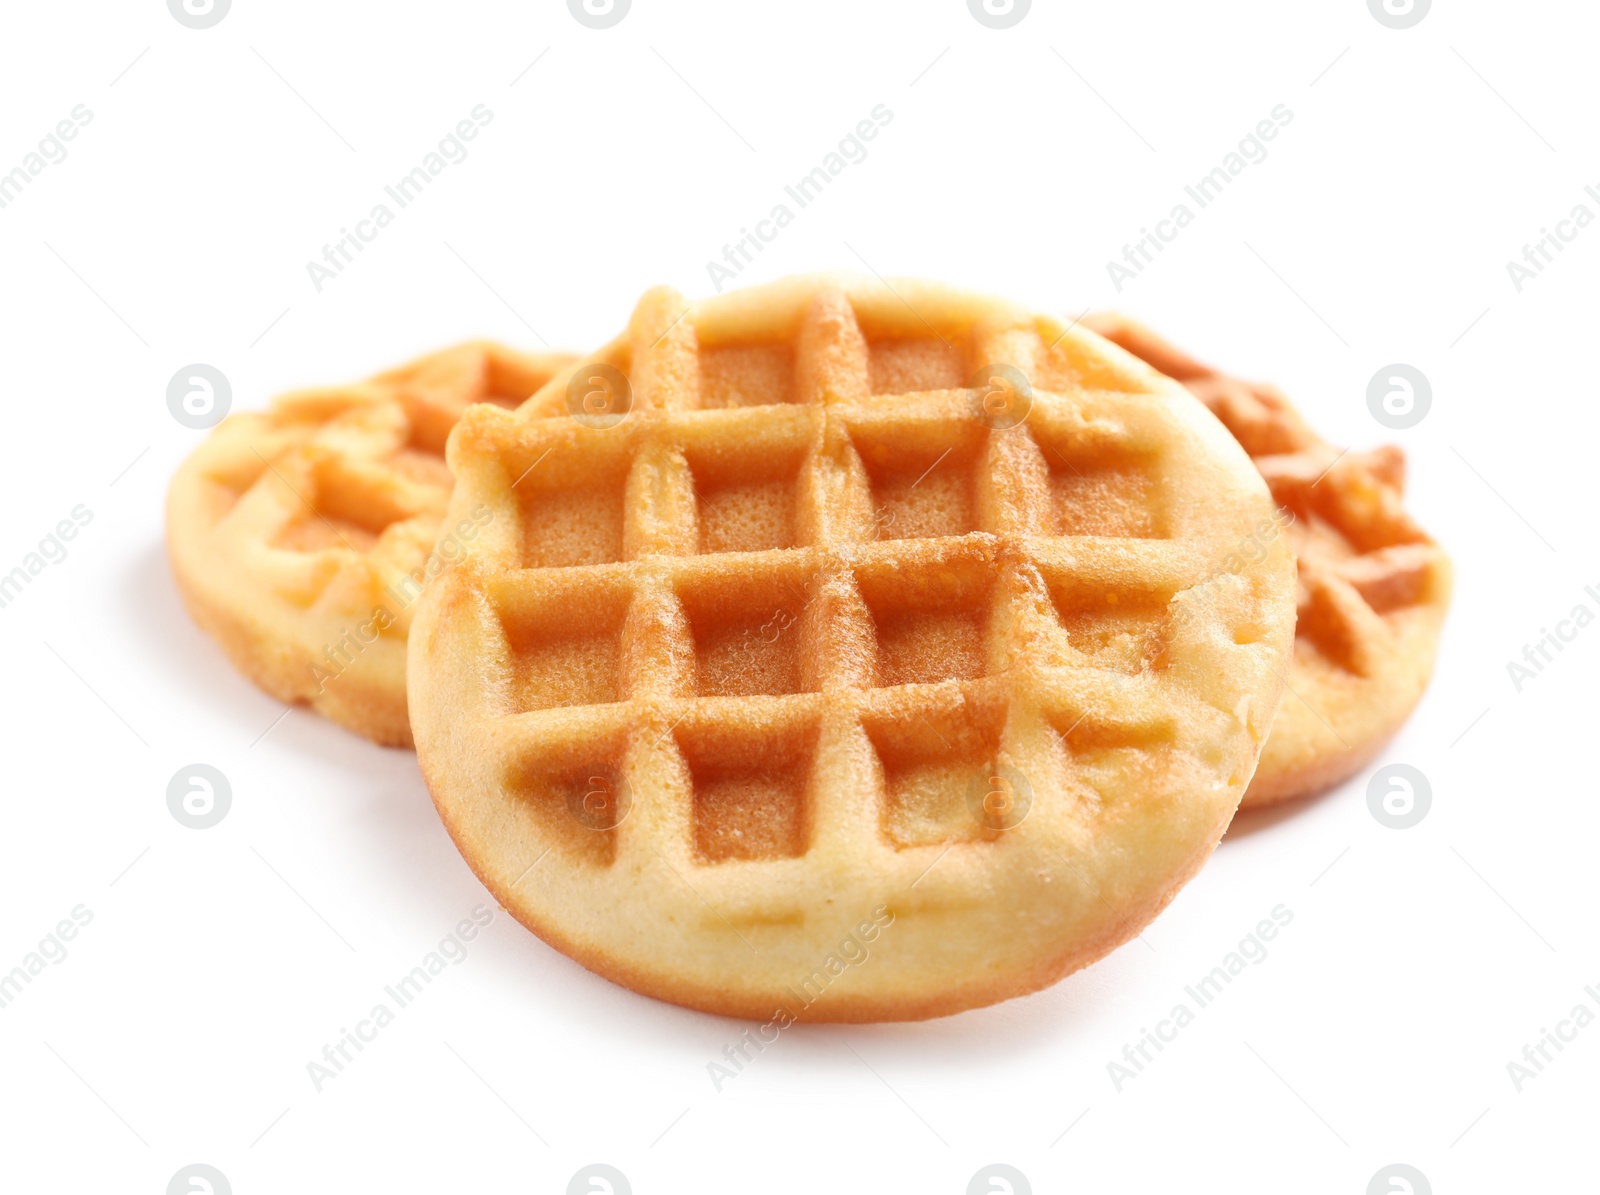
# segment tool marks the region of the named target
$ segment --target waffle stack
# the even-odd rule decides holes
[[[457,847],[502,905],[548,942],[606,977],[663,1000],[765,1021],[910,1019],[951,1013],[1039,989],[1136,935],[1203,864],[1280,737],[1286,745],[1274,794],[1359,765],[1283,732],[1279,701],[1327,658],[1374,693],[1398,687],[1385,661],[1443,601],[1444,558],[1399,512],[1394,484],[1360,505],[1375,463],[1341,461],[1266,399],[1236,419],[1091,332],[998,301],[924,284],[818,276],[689,303],[670,289],[648,292],[619,339],[574,364],[469,345],[345,391],[343,401],[282,400],[271,416],[228,420],[178,476],[169,509],[173,560],[197,616],[273,692],[304,701],[384,742],[415,740],[424,777]],[[398,579],[409,599],[379,641],[311,695],[289,682],[321,638]],[[1248,434],[1265,409],[1305,439],[1269,453]],[[204,544],[226,544],[253,567],[219,583]],[[1245,540],[1262,543],[1246,568],[1235,559]],[[1292,544],[1303,552],[1298,609]],[[447,472],[432,455],[448,434]]]

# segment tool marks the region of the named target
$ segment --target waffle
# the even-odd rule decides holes
[[[301,391],[278,398],[267,411],[239,413],[226,418],[184,463],[172,481],[167,508],[169,554],[178,586],[192,615],[248,677],[279,700],[305,704],[380,744],[405,745],[411,741],[405,703],[404,650],[416,596],[464,537],[477,531],[470,515],[446,532],[433,556],[453,482],[442,456],[447,435],[469,403],[484,400],[513,406],[527,398],[573,358],[525,355],[488,343],[470,343],[434,354],[356,385]]]
[[[1293,516],[1286,533],[1298,560],[1299,590],[1295,651],[1286,680],[1289,691],[1242,804],[1248,808],[1311,794],[1337,784],[1362,769],[1408,717],[1428,683],[1451,591],[1451,570],[1447,556],[1402,509],[1405,463],[1401,449],[1388,445],[1366,453],[1341,452],[1317,436],[1276,388],[1232,378],[1196,361],[1145,328],[1114,314],[1087,318],[1087,325],[1181,383],[1208,405],[1252,457],[1280,507]]]
[[[1277,706],[1293,625],[1293,565],[1282,543],[1248,576],[1224,569],[1226,552],[1273,508],[1246,455],[1183,389],[1095,336],[999,303],[923,284],[806,277],[691,304],[669,289],[646,293],[624,334],[516,413],[472,407],[451,437],[452,520],[483,505],[494,513],[469,554],[422,595],[408,650],[409,701],[422,771],[455,844],[502,905],[557,949],[633,990],[707,1011],[775,1021],[913,1019],[954,1012],[1039,989],[1136,935],[1206,860],[1238,805]]]

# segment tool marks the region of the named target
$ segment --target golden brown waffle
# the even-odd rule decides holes
[[[514,415],[476,406],[451,436],[452,520],[482,506],[494,513],[469,555],[423,594],[409,647],[410,706],[422,770],[456,844],[499,901],[540,936],[597,972],[653,997],[763,1021],[907,1019],[949,1013],[1039,989],[1137,934],[1204,862],[1233,815],[1277,706],[1293,622],[1292,562],[1282,543],[1246,576],[1224,569],[1229,550],[1273,509],[1245,454],[1184,390],[1093,335],[989,300],[918,283],[806,277],[690,305],[669,289],[647,293],[624,334]],[[1004,365],[1026,377],[1009,391],[995,380]]]
[[[1429,680],[1451,590],[1449,559],[1403,510],[1404,455],[1391,445],[1365,453],[1341,452],[1317,436],[1276,388],[1232,378],[1198,362],[1138,324],[1110,313],[1088,317],[1087,325],[1186,386],[1213,411],[1256,462],[1278,504],[1294,516],[1286,531],[1298,560],[1299,584],[1297,636],[1285,700],[1243,804],[1247,808],[1311,794],[1341,782],[1365,766],[1412,712]]]
[[[472,519],[446,529],[437,555],[432,555],[453,482],[442,456],[447,436],[469,403],[483,401],[516,406],[574,359],[560,356],[527,356],[489,343],[471,343],[440,352],[356,385],[302,391],[280,397],[267,411],[234,414],[223,421],[186,461],[172,480],[167,509],[169,553],[178,585],[192,614],[245,674],[279,700],[309,704],[335,721],[382,744],[410,744],[404,685],[405,640],[417,596],[430,574],[447,565],[453,542],[477,531]]]

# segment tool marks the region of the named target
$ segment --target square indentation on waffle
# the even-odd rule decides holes
[[[1081,666],[1135,674],[1160,665],[1164,649],[1168,606],[1173,595],[1165,589],[1046,570],[1045,580],[1073,658]]]
[[[447,349],[386,373],[375,379],[394,394],[407,414],[409,449],[442,458],[450,431],[470,403],[485,402],[512,410],[538,389],[560,365],[561,358],[533,357],[488,342],[472,342]]]
[[[992,564],[977,553],[951,550],[941,560],[921,561],[905,567],[891,558],[864,561],[855,567],[856,579],[876,629],[876,684],[885,687],[974,679],[988,674],[988,635],[996,579]]]
[[[530,463],[514,483],[521,529],[521,557],[524,568],[569,567],[612,563],[623,559],[625,496],[629,458],[619,445],[606,445],[586,458],[554,450],[544,459]]]
[[[1132,538],[1159,538],[1167,534],[1155,514],[1155,478],[1149,464],[1137,452],[1102,443],[1095,445],[1092,453],[1066,440],[1055,441],[1041,437],[1039,444],[1049,472],[1051,516],[1048,525],[1051,534]]]
[[[925,709],[865,714],[862,723],[883,770],[885,801],[880,810],[882,835],[897,849],[992,838],[974,811],[974,794],[980,801],[986,790],[976,789],[994,771],[1006,709],[1003,698],[931,705]]]
[[[882,395],[958,389],[967,385],[964,357],[960,347],[937,337],[899,338],[869,339],[869,383],[872,393]]]
[[[697,503],[696,550],[703,554],[762,551],[797,547],[801,538],[797,523],[799,474],[808,445],[809,421],[797,420],[778,428],[753,428],[749,436],[726,436],[710,442],[687,444],[685,451]]]
[[[888,417],[865,424],[859,421],[851,428],[853,442],[867,475],[870,490],[875,538],[882,540],[915,539],[962,536],[978,529],[977,476],[985,429],[972,421],[895,419]]]
[[[280,470],[279,477],[298,491],[295,515],[282,527],[273,541],[273,546],[301,552],[315,552],[331,548],[346,548],[363,553],[370,550],[389,526],[418,512],[406,499],[406,492],[378,462],[329,456],[314,461],[291,482]]]
[[[608,865],[616,858],[616,826],[629,815],[632,798],[620,766],[623,740],[619,734],[559,746],[524,758],[512,767],[507,779],[507,792],[536,819],[541,833],[560,843],[569,854],[597,865]]]
[[[757,345],[726,344],[702,349],[699,354],[701,405],[705,408],[719,408],[766,405],[795,402],[793,348],[788,345],[761,344]]]
[[[1176,728],[1157,710],[1146,711],[1142,717],[1124,713],[1108,715],[1100,711],[1075,711],[1070,708],[1053,713],[1049,720],[1070,759],[1070,772],[1095,802],[1104,802],[1109,794],[1139,791],[1138,772],[1148,770],[1152,782],[1169,763],[1162,748],[1175,742]]]
[[[509,669],[508,712],[521,713],[560,707],[608,704],[622,699],[620,672],[621,643],[630,595],[626,586],[614,580],[601,579],[580,586],[550,585],[534,590],[514,585],[505,586],[499,605],[501,625],[506,639]]]
[[[802,664],[802,621],[806,597],[803,579],[795,569],[762,569],[746,575],[710,573],[703,577],[687,575],[679,579],[677,590],[688,621],[695,661],[695,692],[702,697],[786,695],[805,691]]]
[[[817,738],[816,723],[801,715],[775,718],[760,725],[720,723],[707,718],[687,718],[674,732],[689,771],[693,795],[692,815],[694,855],[702,862],[790,858],[804,855],[809,841],[807,786]]]

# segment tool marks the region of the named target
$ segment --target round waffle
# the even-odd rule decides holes
[[[1318,792],[1345,780],[1365,766],[1412,712],[1429,680],[1452,586],[1448,557],[1402,509],[1405,461],[1401,449],[1389,445],[1367,453],[1341,452],[1315,434],[1275,387],[1233,379],[1191,358],[1144,327],[1111,313],[1088,317],[1085,324],[1186,386],[1207,405],[1253,458],[1279,506],[1293,516],[1285,531],[1298,561],[1299,589],[1295,650],[1286,679],[1288,692],[1243,803],[1248,808]]]
[[[1281,542],[1247,575],[1224,567],[1233,545],[1273,515],[1266,489],[1243,452],[1183,389],[1090,333],[989,300],[922,284],[807,277],[691,304],[665,288],[645,294],[624,334],[513,414],[475,406],[451,435],[452,522],[482,507],[493,513],[468,554],[422,595],[407,664],[413,727],[424,777],[459,850],[504,907],[545,940],[605,977],[661,999],[762,1021],[910,1019],[950,1013],[1039,989],[1136,935],[1202,865],[1233,816],[1277,707],[1294,618],[1292,560]]]
[[[173,478],[167,502],[168,548],[178,586],[192,615],[248,677],[279,700],[308,704],[335,721],[381,744],[410,744],[404,677],[405,640],[418,593],[465,538],[477,532],[470,513],[440,532],[453,481],[442,457],[447,435],[469,403],[484,401],[516,406],[572,361],[568,356],[527,356],[489,343],[470,343],[431,355],[356,385],[302,391],[280,397],[266,410],[227,417],[189,457]]]

